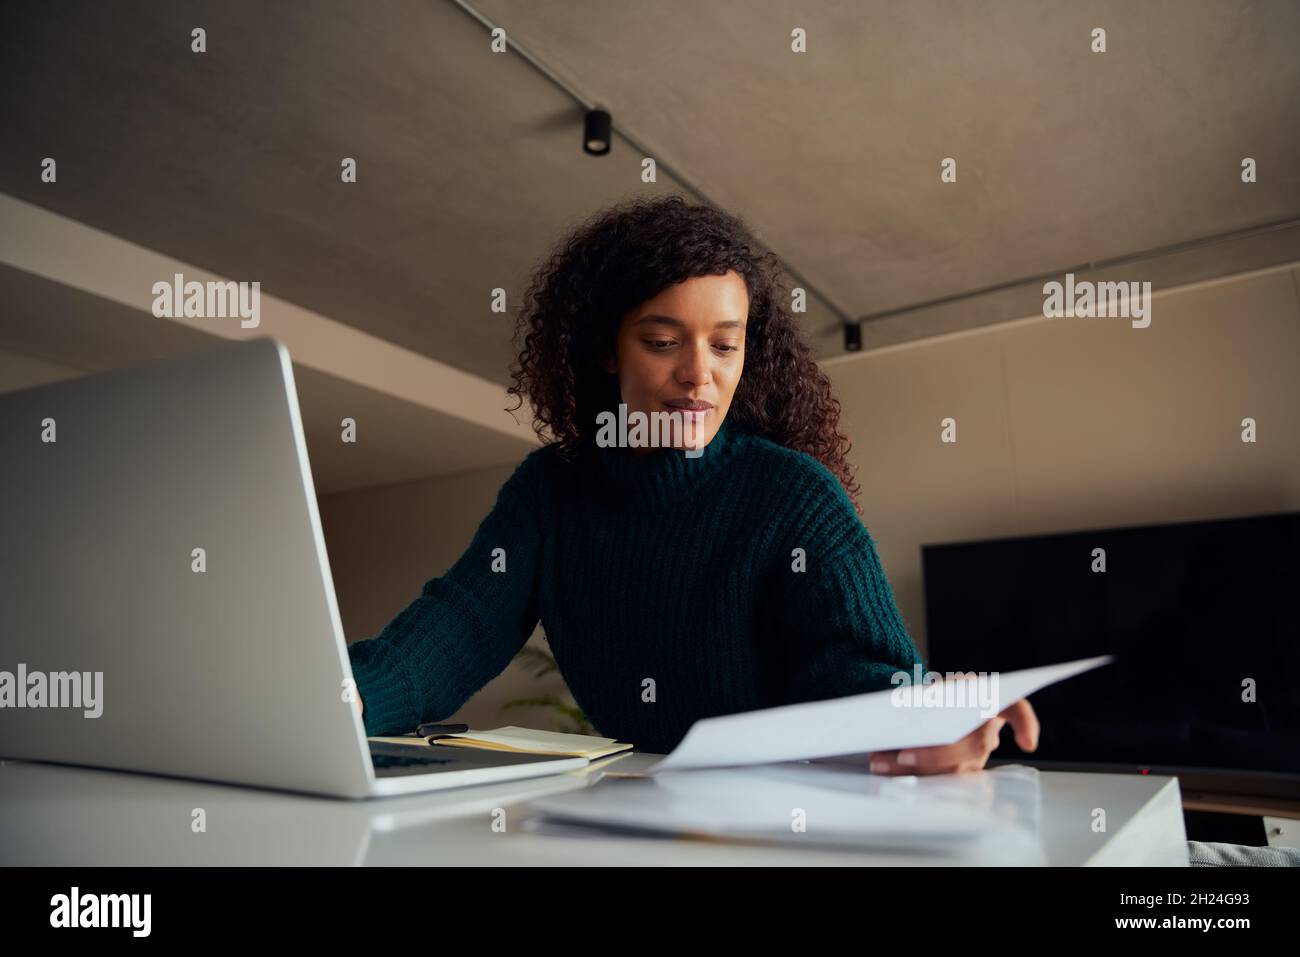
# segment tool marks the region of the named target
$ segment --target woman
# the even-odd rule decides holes
[[[919,662],[856,504],[857,494],[828,381],[798,337],[774,255],[762,252],[743,222],[714,208],[672,198],[632,201],[594,217],[566,239],[534,273],[516,329],[518,357],[509,394],[531,403],[536,431],[549,443],[529,455],[505,484],[466,552],[375,637],[349,648],[368,735],[397,733],[450,715],[508,664],[540,621],[569,690],[600,734],[632,742],[643,751],[669,753],[699,718],[893,687],[890,678]],[[956,744],[873,754],[872,768],[882,773],[940,773],[981,769],[1008,721],[1025,750],[1036,748],[1039,725],[1023,699]],[[676,422],[665,447],[626,447],[648,437],[609,427],[638,414]]]

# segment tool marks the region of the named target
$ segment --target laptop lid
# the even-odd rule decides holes
[[[264,338],[223,344],[207,352],[0,396],[0,499],[4,512],[0,553],[0,755],[356,797],[368,794],[373,776],[363,724],[343,692],[350,670],[323,539],[288,352],[275,340]]]

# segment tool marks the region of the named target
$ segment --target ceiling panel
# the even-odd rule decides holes
[[[1012,0],[980,5],[943,2],[686,2],[484,0],[474,5],[589,99],[609,105],[616,120],[718,202],[748,219],[761,237],[851,317],[901,308],[1026,276],[1300,215],[1300,3],[1215,0],[1077,3]],[[450,0],[381,3],[6,3],[0,11],[1,190],[235,280],[261,280],[265,291],[495,382],[507,383],[512,319],[529,272],[564,230],[592,212],[633,193],[678,191],[680,183],[640,184],[639,157],[621,141],[602,159],[580,152],[580,109],[518,55],[490,53],[486,28]],[[1035,299],[1021,294],[885,319],[863,339],[877,345],[1023,315]],[[1296,252],[1295,232],[1161,264],[1157,280],[1169,284],[1276,262]],[[805,327],[820,356],[840,351],[837,316],[814,299]],[[511,294],[511,315],[491,313],[488,293],[499,285]],[[1259,183],[1245,186],[1237,174],[1243,155],[1259,161]],[[360,163],[357,184],[341,184],[338,163],[346,155]],[[58,184],[39,183],[43,156],[59,159]],[[1089,30],[1107,29],[1108,52],[1089,53]],[[939,161],[957,158],[958,183],[939,182]],[[190,53],[189,31],[207,29],[208,53]],[[808,54],[790,53],[790,30],[807,30]]]

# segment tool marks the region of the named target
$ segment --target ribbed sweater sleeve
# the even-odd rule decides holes
[[[924,664],[905,627],[871,537],[838,482],[830,473],[822,469],[817,476],[805,475],[802,482],[808,493],[799,533],[790,542],[806,552],[806,569],[798,572],[786,555],[772,577],[772,604],[783,675],[781,695],[783,705],[891,688],[891,676],[897,671],[911,672],[914,663]]]
[[[353,643],[348,649],[353,675],[364,706],[363,717],[367,735],[395,734],[413,730],[419,723],[449,717],[482,686],[502,672],[532,633],[538,621],[537,586],[543,517],[538,506],[544,498],[538,487],[541,465],[540,451],[529,455],[501,488],[493,508],[480,525],[469,547],[446,573],[425,583],[420,594],[375,637]]]

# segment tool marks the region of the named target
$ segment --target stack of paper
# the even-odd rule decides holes
[[[1040,689],[1111,662],[1110,655],[999,675],[958,675],[914,686],[698,720],[671,754],[639,771],[611,771],[591,787],[531,802],[535,829],[549,825],[718,839],[852,847],[886,847],[970,854],[983,863],[1036,863],[1043,857],[1037,834],[1038,788],[1033,772],[996,770],[968,776],[898,777],[840,772],[810,764],[811,759],[954,743],[1015,702]]]
[[[998,783],[1010,775],[1000,769],[981,776],[965,776],[969,795],[954,794],[960,787],[930,790],[916,778],[893,779],[832,770],[806,764],[705,770],[641,779],[603,781],[596,786],[531,800],[527,806],[539,815],[525,826],[536,833],[557,833],[555,825],[613,832],[813,847],[904,850],[1009,864],[1040,864],[1042,852],[1036,828],[1037,782],[1028,791],[1020,780],[1018,802],[992,799],[1007,792]]]

